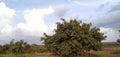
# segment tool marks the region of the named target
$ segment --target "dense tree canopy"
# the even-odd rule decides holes
[[[48,34],[44,33],[44,37],[41,38],[45,41],[44,42],[45,46],[47,47],[49,51],[53,52],[55,54],[59,55],[61,57],[76,57],[76,56],[81,54],[84,53],[89,52],[87,51],[93,50],[98,51],[96,50],[101,50],[102,45],[101,41],[105,39],[107,37],[105,36],[104,35],[104,34],[100,32],[100,29],[95,27],[93,28],[90,26],[93,24],[89,23],[89,24],[81,22],[80,20],[80,22],[76,20],[70,20],[69,22],[64,19],[61,20],[64,22],[58,22],[57,25],[57,29],[55,29],[55,34],[51,35],[46,35]]]

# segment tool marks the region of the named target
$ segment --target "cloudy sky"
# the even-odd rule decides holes
[[[53,29],[57,28],[56,27],[56,22],[60,22],[61,21],[60,18],[64,18],[67,20],[73,19],[76,18],[77,20],[81,20],[88,23],[88,22],[92,22],[93,24],[93,26],[99,27],[103,33],[108,36],[104,41],[107,42],[111,41],[112,42],[119,38],[119,36],[118,36],[120,33],[118,33],[118,31],[120,28],[120,0],[0,0],[0,44],[5,44],[10,42],[12,40],[10,39],[15,39],[17,41],[21,39],[22,39],[31,44],[35,43],[37,44],[41,44],[40,37],[44,35],[42,34],[45,32],[50,35],[51,34],[53,34]]]

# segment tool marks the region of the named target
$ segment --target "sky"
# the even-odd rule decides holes
[[[12,39],[16,40],[14,41],[23,40],[29,43],[30,44],[43,44],[41,40],[40,42],[40,38],[43,37],[43,33],[48,33],[46,34],[50,35],[54,34],[54,29],[56,29],[56,22],[61,22],[60,18],[64,18],[68,21],[72,19],[82,20],[82,21],[87,23],[91,22],[93,26],[100,28],[100,32],[104,33],[107,37],[104,41],[105,42],[114,42],[118,39],[120,38],[119,36],[120,34],[118,31],[120,28],[120,0],[0,0],[0,44],[4,44],[9,43]]]

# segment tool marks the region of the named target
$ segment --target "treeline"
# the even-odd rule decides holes
[[[7,53],[19,54],[32,53],[38,52],[37,53],[47,52],[47,49],[43,46],[45,45],[41,45],[33,44],[31,45],[26,42],[22,40],[15,42],[14,41],[13,39],[9,44],[0,45],[0,54],[9,54]]]

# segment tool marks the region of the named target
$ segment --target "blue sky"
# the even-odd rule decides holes
[[[35,43],[37,44],[41,44],[40,37],[44,35],[42,34],[45,32],[50,35],[54,34],[53,29],[57,28],[56,27],[56,22],[60,22],[61,21],[60,18],[65,18],[68,22],[71,18],[72,19],[76,18],[77,20],[81,20],[88,23],[88,22],[92,22],[93,24],[93,26],[99,27],[103,33],[108,36],[106,40],[103,40],[107,42],[112,41],[110,42],[115,41],[119,38],[118,36],[119,34],[117,30],[119,30],[120,28],[120,1],[118,0],[0,0],[0,39],[1,37],[0,44],[10,43],[8,42],[12,40],[10,39],[15,39],[16,41],[22,39],[31,44]]]

